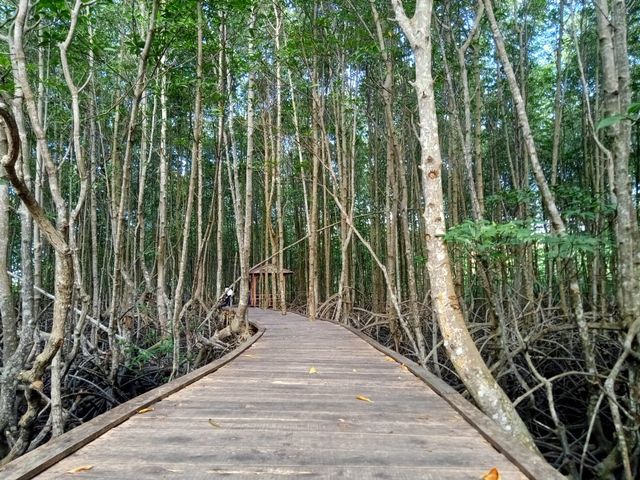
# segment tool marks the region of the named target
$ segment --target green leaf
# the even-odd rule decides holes
[[[638,103],[633,103],[629,105],[627,112],[627,114],[631,115],[635,114],[640,113],[640,102]]]
[[[601,120],[598,124],[597,129],[599,129],[614,125],[625,119],[629,118],[625,115],[615,115],[611,116]]]

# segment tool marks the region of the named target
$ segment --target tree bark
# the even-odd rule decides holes
[[[511,432],[527,447],[537,452],[534,441],[509,399],[492,376],[481,357],[466,327],[454,290],[447,248],[444,239],[445,229],[443,196],[441,178],[442,159],[440,152],[432,72],[432,46],[430,32],[433,3],[429,0],[418,0],[413,18],[408,19],[400,0],[392,0],[396,18],[410,43],[414,52],[416,71],[415,87],[417,95],[420,121],[421,169],[425,208],[424,213],[428,257],[427,261],[434,313],[439,323],[448,355],[462,381],[478,405],[505,430]]]

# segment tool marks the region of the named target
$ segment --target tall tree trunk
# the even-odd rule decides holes
[[[231,189],[235,191],[233,204],[236,221],[236,233],[239,249],[240,275],[239,301],[232,326],[233,330],[239,331],[243,328],[246,333],[248,329],[247,313],[249,289],[249,267],[252,223],[253,219],[252,211],[253,191],[252,183],[253,167],[254,102],[255,94],[254,86],[255,82],[255,67],[251,66],[248,78],[247,109],[247,136],[245,182],[245,193],[243,198],[241,194],[239,175],[239,161],[233,124],[233,117],[234,103],[232,97],[234,90],[231,85],[229,72],[227,81],[230,99],[229,110],[229,128],[231,136],[233,159],[233,169],[229,166],[228,170]],[[249,41],[248,54],[250,59],[253,54],[254,46],[253,31],[256,19],[255,7],[251,7],[251,11],[248,26],[251,37]]]
[[[161,78],[160,93],[161,115],[160,141],[159,156],[159,194],[158,217],[157,262],[157,280],[156,303],[158,314],[158,320],[162,337],[165,338],[167,334],[168,315],[167,308],[168,303],[166,293],[166,265],[167,257],[166,253],[167,237],[167,170],[168,166],[167,155],[167,133],[168,121],[166,92],[167,86],[166,61],[166,52],[160,59]]]
[[[277,246],[277,276],[278,274],[277,284],[279,288],[280,310],[282,315],[286,315],[286,303],[285,280],[283,271],[284,265],[284,223],[283,218],[284,214],[282,202],[282,146],[283,142],[282,127],[282,85],[280,55],[280,41],[283,18],[279,3],[274,0],[275,27],[274,36],[275,41],[276,73],[276,138],[275,161],[276,195],[276,208],[278,237]]]
[[[123,277],[124,257],[124,248],[123,244],[128,196],[130,186],[132,154],[138,109],[144,88],[145,71],[156,29],[159,0],[154,0],[144,46],[139,59],[134,94],[127,131],[127,138],[123,163],[123,169],[122,182],[120,187],[117,214],[115,221],[113,279],[109,317],[109,345],[111,353],[111,366],[109,379],[114,382],[119,368],[120,354],[120,346],[115,334],[120,323],[118,306],[120,302],[121,281]]]
[[[558,25],[558,33],[556,51],[556,89],[554,101],[554,127],[552,153],[551,180],[551,185],[555,187],[557,180],[558,163],[560,152],[560,141],[562,122],[563,103],[562,80],[562,51],[564,16],[564,0],[559,0]]]
[[[612,184],[615,195],[612,199],[616,206],[616,223],[615,228],[617,252],[617,271],[618,285],[617,298],[620,315],[627,330],[625,344],[631,342],[640,329],[640,280],[638,276],[640,269],[640,236],[638,230],[637,214],[633,200],[632,190],[629,173],[629,162],[631,142],[631,122],[624,120],[607,127],[606,133],[611,143],[611,154],[610,168],[613,172]],[[627,36],[627,12],[626,3],[622,0],[611,0],[611,20],[609,20],[609,8],[607,0],[596,0],[596,14],[602,72],[602,84],[604,95],[604,108],[607,116],[626,114],[631,98],[631,88]],[[614,388],[616,378],[615,371],[619,372],[621,363],[628,354],[628,348],[621,356],[605,383],[605,389],[607,393],[617,435],[618,445],[623,461],[626,479],[632,479],[632,470],[628,439],[623,424]],[[636,389],[630,392],[631,402],[638,404],[640,392]],[[637,433],[630,437],[631,444],[640,442]],[[639,368],[635,366],[630,371],[630,377],[638,375]]]
[[[420,135],[422,182],[425,207],[424,211],[429,275],[434,313],[439,323],[448,355],[461,379],[479,406],[505,430],[511,432],[530,449],[537,452],[534,441],[509,399],[492,376],[482,359],[467,329],[454,291],[447,248],[444,241],[445,229],[444,209],[441,177],[442,159],[440,153],[432,73],[432,48],[430,30],[433,4],[431,0],[418,0],[413,18],[408,18],[399,0],[392,0],[396,17],[412,47],[415,56],[416,76],[415,87],[417,95],[420,120]]]
[[[312,180],[311,197],[309,247],[309,262],[308,285],[307,301],[308,305],[308,313],[310,321],[315,321],[318,298],[318,289],[317,284],[318,280],[317,257],[318,229],[317,225],[318,219],[318,179],[320,159],[319,142],[319,137],[318,132],[321,112],[320,103],[320,97],[318,81],[318,72],[317,59],[314,52],[312,71],[312,152]],[[314,5],[314,20],[317,14],[317,5]]]

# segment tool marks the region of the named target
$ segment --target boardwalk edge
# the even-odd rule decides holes
[[[265,328],[251,322],[250,323],[257,332],[244,343],[222,357],[175,380],[136,397],[53,439],[44,445],[8,463],[4,468],[0,469],[0,477],[4,480],[28,480],[39,474],[133,416],[140,410],[148,407],[177,392],[216,371],[242,354],[264,334]]]
[[[487,416],[449,385],[423,367],[404,356],[382,345],[356,328],[330,319],[318,318],[318,320],[334,324],[348,330],[369,344],[377,350],[393,359],[397,362],[406,366],[408,370],[430,387],[437,394],[442,398],[488,441],[493,447],[513,463],[526,476],[532,480],[558,480],[566,478],[542,458],[529,450],[514,437],[503,431]],[[307,317],[308,315],[298,314]]]

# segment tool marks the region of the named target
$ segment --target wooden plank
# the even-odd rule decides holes
[[[213,478],[258,478],[262,480],[282,480],[286,478],[299,479],[366,479],[421,480],[478,480],[482,474],[487,473],[479,468],[461,469],[430,467],[410,468],[399,466],[394,468],[392,472],[375,467],[340,466],[330,473],[322,466],[311,465],[281,464],[274,466],[218,465],[195,470],[191,464],[181,463],[147,463],[142,460],[133,467],[116,463],[105,465],[97,465],[91,470],[82,472],[82,479],[92,479],[129,480],[133,478],[140,480],[172,479],[209,480]],[[524,476],[517,472],[504,471],[503,480],[524,480]],[[48,480],[71,477],[68,475],[49,472],[39,478]]]
[[[497,425],[450,386],[424,368],[400,354],[382,345],[353,327],[346,325],[337,324],[350,331],[386,355],[405,365],[410,371],[428,385],[467,420],[470,424],[476,428],[487,441],[517,466],[529,479],[561,479],[565,478],[542,458],[525,447],[512,436],[501,430]],[[335,324],[332,320],[321,320]]]
[[[370,444],[369,449],[337,448],[315,448],[305,442],[299,444],[261,445],[240,446],[234,443],[213,448],[208,446],[188,444],[184,440],[191,437],[185,435],[174,437],[171,445],[159,445],[156,441],[153,448],[146,448],[139,444],[137,449],[131,441],[120,447],[113,442],[88,449],[84,458],[79,455],[66,458],[54,467],[54,471],[62,473],[82,465],[103,465],[111,463],[119,463],[134,466],[143,461],[149,463],[189,463],[196,469],[203,467],[207,468],[220,465],[251,466],[255,467],[268,465],[276,466],[282,463],[289,464],[326,466],[325,470],[331,471],[340,466],[375,466],[381,469],[394,468],[398,465],[417,468],[425,466],[456,469],[464,469],[477,468],[486,473],[502,458],[497,452],[489,450],[475,451],[451,449],[414,445],[410,450],[390,449],[388,445]],[[507,471],[511,470],[503,466],[500,470]]]
[[[104,433],[122,423],[134,415],[140,410],[148,407],[192,384],[207,375],[211,374],[243,353],[261,337],[265,331],[264,327],[253,324],[257,331],[251,338],[231,352],[213,362],[175,380],[150,391],[118,406],[82,425],[50,441],[46,444],[28,453],[9,463],[0,470],[1,477],[5,480],[26,480],[32,478],[52,465],[88,444]]]
[[[94,465],[93,469],[82,473],[82,478],[143,478],[213,478],[222,477],[274,479],[292,478],[419,479],[475,479],[497,466],[504,480],[522,480],[526,478],[520,469],[494,448],[448,401],[395,361],[386,361],[386,355],[340,326],[325,322],[309,322],[302,317],[252,309],[251,314],[266,330],[260,341],[223,368],[157,403],[153,412],[134,416],[45,471],[38,478],[67,478],[66,471],[81,465]],[[373,403],[356,400],[355,395],[370,397]],[[308,373],[312,365],[317,373]]]

